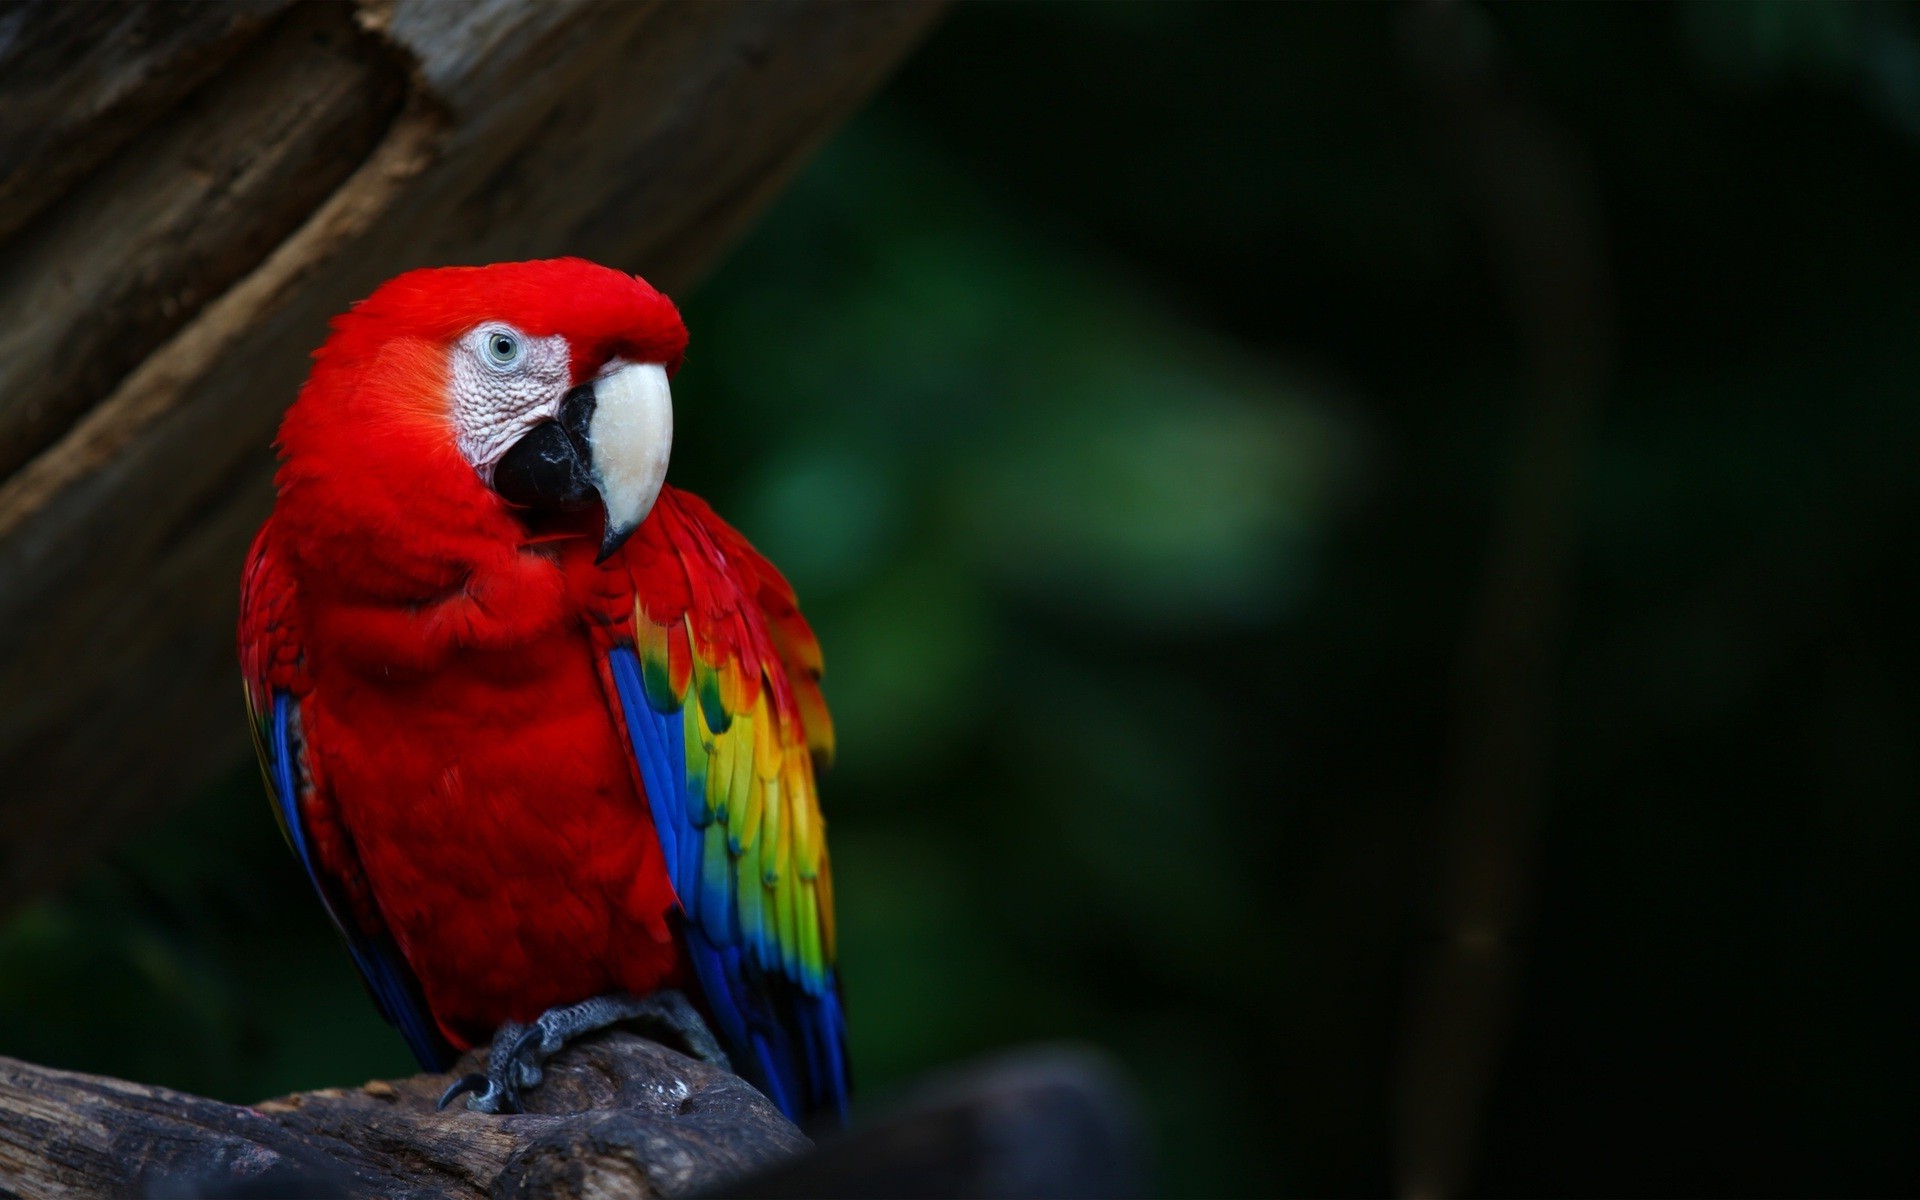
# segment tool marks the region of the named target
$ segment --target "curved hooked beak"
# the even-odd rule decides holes
[[[665,368],[658,364],[617,362],[595,379],[567,391],[555,417],[537,424],[502,456],[494,468],[493,487],[508,502],[528,508],[573,511],[588,507],[597,496],[604,513],[604,528],[597,561],[604,561],[620,547],[650,512],[664,483],[672,442],[672,404]]]

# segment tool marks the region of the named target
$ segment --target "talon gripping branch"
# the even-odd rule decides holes
[[[574,259],[405,273],[338,318],[281,430],[277,503],[244,568],[239,646],[251,723],[276,813],[379,1006],[427,1068],[445,1070],[455,1053],[494,1036],[489,1073],[454,1085],[476,1109],[513,1112],[544,1058],[572,1036],[620,1020],[651,1020],[706,1057],[726,1057],[793,1118],[843,1112],[848,1090],[844,1020],[836,977],[832,891],[814,768],[832,752],[832,728],[818,689],[820,650],[784,578],[701,500],[664,484],[673,431],[669,384],[688,339],[673,303],[637,277]]]

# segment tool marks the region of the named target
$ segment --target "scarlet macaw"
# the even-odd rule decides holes
[[[280,431],[276,508],[255,539],[244,573],[239,643],[249,715],[276,814],[378,1004],[426,1069],[445,1070],[457,1053],[495,1035],[490,1071],[449,1089],[483,1111],[514,1111],[545,1057],[577,1034],[623,1019],[652,1020],[710,1059],[724,1055],[792,1117],[845,1110],[848,1082],[829,868],[813,773],[832,752],[833,732],[818,687],[820,650],[783,576],[697,497],[664,484],[673,424],[668,379],[680,366],[688,335],[672,302],[639,278],[576,259],[409,271],[338,317]]]

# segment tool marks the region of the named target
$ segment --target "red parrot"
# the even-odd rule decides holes
[[[239,646],[251,724],[276,814],[381,1010],[427,1069],[444,1070],[458,1052],[494,1037],[488,1075],[463,1078],[448,1094],[484,1111],[515,1111],[544,1059],[570,1038],[624,1019],[664,1028],[696,1055],[731,1063],[793,1118],[845,1112],[848,1079],[829,867],[814,771],[833,751],[817,644],[784,577],[700,499],[664,483],[673,432],[669,379],[680,366],[688,336],[673,302],[638,277],[576,259],[409,271],[337,317],[280,429],[276,503],[245,564]]]

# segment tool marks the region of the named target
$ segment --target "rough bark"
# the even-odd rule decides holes
[[[49,1200],[116,1194],[166,1200],[265,1197],[495,1198],[503,1200],[643,1199],[656,1196],[827,1198],[900,1197],[1030,1200],[1040,1197],[1132,1197],[1147,1194],[1151,1158],[1140,1108],[1118,1067],[1102,1053],[1070,1045],[1012,1052],[935,1077],[894,1098],[886,1111],[815,1147],[746,1083],[628,1033],[615,1031],[560,1052],[522,1115],[499,1117],[432,1107],[453,1075],[426,1075],[237,1106],[136,1084],[40,1068],[0,1058],[0,1197]],[[471,1070],[484,1061],[474,1054],[454,1069]]]
[[[420,265],[579,254],[639,271],[670,291],[685,288],[931,24],[938,7],[919,3],[562,3],[537,0],[359,0],[355,3],[0,6],[0,696],[0,910],[58,882],[137,824],[242,759],[245,752],[231,653],[237,571],[248,537],[270,503],[271,435],[332,315],[394,273]]]
[[[527,1094],[528,1113],[501,1118],[433,1104],[454,1076],[430,1075],[294,1095],[246,1107],[106,1078],[54,1071],[0,1057],[0,1195],[32,1200],[128,1195],[160,1197],[327,1195],[399,1199],[647,1197],[708,1189],[803,1151],[810,1144],[763,1096],[739,1079],[628,1033],[616,1031],[565,1050],[550,1063],[543,1083]],[[455,1072],[474,1069],[471,1056]]]

